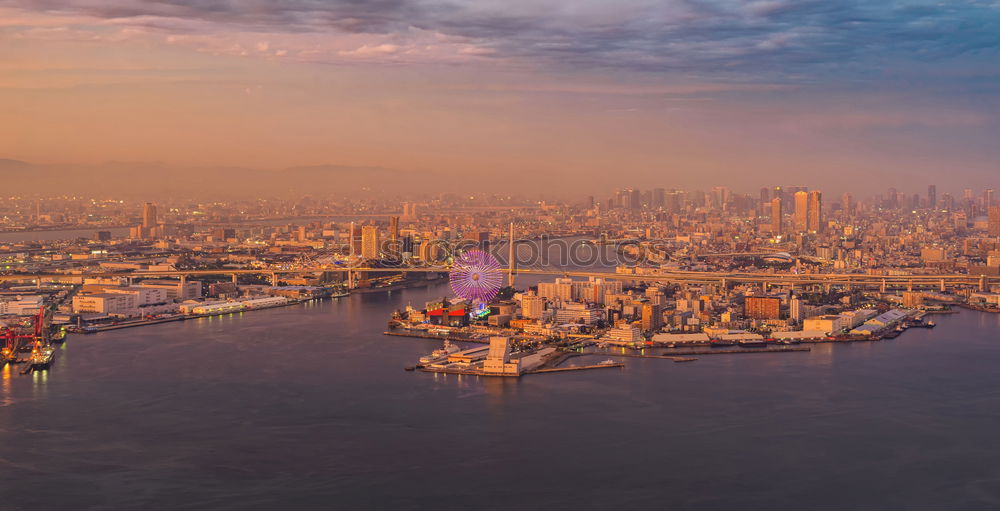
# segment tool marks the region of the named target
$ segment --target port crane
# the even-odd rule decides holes
[[[18,325],[3,327],[0,331],[0,339],[4,343],[0,351],[0,366],[8,363],[12,364],[18,362],[18,353],[29,348],[34,347],[48,342],[45,335],[45,309],[43,306],[37,315],[31,317],[30,324],[24,320]]]

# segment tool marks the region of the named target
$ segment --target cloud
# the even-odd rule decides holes
[[[807,76],[838,80],[866,76],[888,67],[970,57],[995,70],[1000,44],[1000,8],[996,3],[968,0],[935,3],[913,0],[874,2],[867,0],[759,0],[748,2],[717,0],[556,0],[472,0],[450,3],[440,0],[251,0],[236,2],[223,0],[0,0],[3,15],[20,21],[0,21],[0,33],[20,33],[22,37],[57,37],[61,29],[67,34],[140,32],[174,43],[182,42],[204,52],[251,54],[334,62],[342,59],[387,57],[407,62],[471,62],[485,59],[571,68],[606,69],[715,76],[743,80],[792,80]]]
[[[350,56],[354,55],[359,56],[386,55],[394,54],[400,51],[400,46],[386,43],[373,46],[365,44],[358,48],[351,50],[346,50],[338,52],[341,55],[345,55]]]

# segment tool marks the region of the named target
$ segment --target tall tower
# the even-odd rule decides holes
[[[782,201],[780,197],[776,197],[770,201],[771,209],[771,230],[773,234],[778,235],[782,234],[783,215],[782,206]]]
[[[927,209],[936,209],[937,205],[937,192],[936,185],[929,185],[927,192]]]
[[[362,227],[362,234],[361,253],[363,258],[368,259],[377,259],[379,256],[379,244],[380,246],[379,232],[377,226],[371,225],[366,225]]]
[[[804,232],[808,230],[808,210],[809,196],[808,192],[799,190],[794,195],[795,204],[794,217],[794,227],[796,232]]]
[[[841,200],[841,208],[845,215],[850,216],[854,213],[855,203],[853,197],[850,193],[843,193]]]
[[[1000,206],[991,206],[988,211],[988,225],[989,235],[995,237],[1000,237]]]
[[[143,213],[143,222],[142,227],[145,229],[149,229],[157,225],[157,211],[156,206],[152,203],[148,202],[144,204]]]
[[[818,233],[822,232],[823,228],[822,203],[822,193],[819,191],[810,191],[808,197],[808,230],[812,232]]]
[[[398,256],[401,252],[399,245],[399,216],[390,216],[389,221],[389,250],[394,255]]]
[[[514,224],[512,221],[509,225],[508,248],[508,286],[513,288],[515,286],[516,274],[516,256],[514,230]]]

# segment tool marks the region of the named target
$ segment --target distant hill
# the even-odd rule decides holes
[[[74,193],[98,196],[135,196],[152,198],[157,196],[230,197],[258,196],[263,197],[312,195],[319,196],[363,195],[441,190],[450,180],[430,177],[425,173],[416,173],[387,168],[326,165],[293,167],[284,169],[261,169],[234,167],[173,167],[155,162],[111,162],[101,165],[39,165],[12,159],[0,159],[0,193],[65,193]]]

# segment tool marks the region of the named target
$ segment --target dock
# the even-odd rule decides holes
[[[622,353],[605,351],[591,352],[584,352],[583,355],[598,355],[617,356],[637,358],[676,359],[682,359],[689,355],[711,355],[734,354],[761,353],[798,352],[807,352],[812,350],[807,346],[772,346],[761,348],[727,348],[689,349],[682,349],[666,350],[659,354]]]
[[[558,367],[534,370],[524,374],[535,374],[560,372],[608,368],[621,368],[625,366],[625,364],[621,362],[616,362],[609,364],[600,364],[581,366]]]
[[[488,338],[485,339],[465,336],[451,335],[442,335],[412,331],[399,332],[395,331],[384,331],[383,334],[389,336],[407,337],[425,339],[446,340],[456,342],[469,342],[485,344],[489,342]]]

